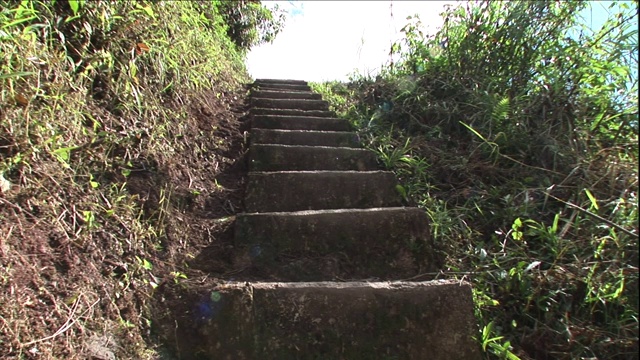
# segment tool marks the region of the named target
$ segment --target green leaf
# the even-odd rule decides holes
[[[512,225],[512,229],[511,236],[514,240],[518,241],[522,240],[523,236],[523,232],[519,230],[522,226],[522,221],[520,218],[516,218],[513,223]]]
[[[83,210],[82,212],[84,220],[90,228],[91,227],[95,224],[94,223],[95,218],[93,212],[89,210]]]
[[[513,223],[512,226],[512,228],[513,230],[517,230],[521,228],[522,226],[522,220],[520,218],[516,218]]]
[[[68,163],[70,159],[70,154],[71,150],[73,150],[77,148],[78,147],[66,147],[62,148],[58,148],[52,152],[55,157],[61,162],[68,165]]]
[[[142,268],[146,269],[147,270],[152,270],[153,268],[153,266],[151,262],[150,262],[146,259],[142,259],[138,257],[136,257],[137,259],[141,264]]]
[[[152,6],[147,6],[142,8],[145,12],[148,15],[152,17],[154,17],[154,13],[151,7]]]
[[[6,24],[2,26],[2,29],[17,25],[24,22],[30,21],[37,18],[37,16],[33,15],[35,16],[32,16],[15,20]]]
[[[489,142],[483,136],[469,125],[461,121],[459,121],[460,124],[464,126],[468,129],[478,137],[485,142]]]
[[[77,15],[78,12],[80,7],[80,4],[78,0],[68,0],[68,3],[74,15]]]
[[[13,72],[15,73],[5,74],[0,74],[0,80],[8,78],[20,77],[24,77],[35,74],[35,72]]]
[[[591,208],[593,208],[597,210],[599,209],[599,207],[597,203],[597,200],[589,190],[585,188],[585,192],[591,203]]]
[[[552,226],[550,229],[550,233],[552,234],[556,234],[558,229],[558,225],[560,217],[560,213],[557,213],[554,218],[554,221]]]
[[[401,196],[406,200],[407,196],[407,194],[406,189],[402,186],[398,184],[397,186],[396,184],[396,189]]]

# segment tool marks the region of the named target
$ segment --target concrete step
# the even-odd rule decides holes
[[[300,85],[308,85],[307,81],[302,80],[288,79],[256,79],[253,84],[273,84]]]
[[[248,180],[245,198],[245,208],[247,212],[275,212],[309,210],[352,208],[395,207],[402,206],[402,199],[396,188],[397,181],[393,172],[379,171],[288,171],[286,172],[253,172],[248,174]]]
[[[274,83],[255,83],[249,87],[253,89],[276,90],[293,91],[308,92],[312,89],[307,85],[288,84],[284,83],[280,84]]]
[[[295,130],[306,130],[329,131],[349,131],[353,129],[347,120],[338,118],[317,117],[305,116],[279,115],[253,115],[251,122],[251,128]]]
[[[187,301],[194,312],[177,319],[176,334],[183,359],[207,358],[212,359],[336,359],[481,360],[479,345],[473,339],[478,331],[474,316],[471,286],[466,282],[440,280],[425,282],[362,282],[260,283],[238,282],[221,284],[211,288],[203,295],[190,297]]]
[[[335,113],[331,111],[321,110],[309,110],[287,109],[280,109],[258,108],[252,108],[249,112],[253,115],[285,115],[302,116],[325,117],[335,117]]]
[[[428,219],[424,210],[407,207],[391,207],[387,208],[312,210],[291,212],[241,213],[235,217],[235,246],[238,258],[251,258],[251,265],[265,274],[272,274],[277,278],[284,278],[290,281],[313,281],[328,280],[348,274],[352,278],[365,278],[374,277],[387,279],[411,277],[421,272],[436,271],[439,261],[432,247]],[[324,259],[324,264],[315,263],[314,258]]]
[[[360,147],[358,135],[352,132],[334,131],[324,131],[292,130],[268,129],[253,128],[251,131],[251,144],[270,144],[293,145],[319,146],[342,147],[352,147],[356,148]]]
[[[250,147],[249,154],[250,163],[249,166],[249,171],[294,171],[317,170],[330,170],[339,171],[356,170],[360,171],[375,170],[379,170],[376,157],[371,151],[363,149],[313,146],[284,145],[264,144],[254,144]]]
[[[311,92],[291,91],[264,90],[263,90],[256,90],[251,93],[252,98],[259,98],[282,99],[304,99],[321,100],[322,96],[319,94]]]
[[[329,108],[328,102],[321,100],[293,99],[279,99],[257,98],[250,98],[251,106],[256,107],[283,109],[315,110],[328,110]]]

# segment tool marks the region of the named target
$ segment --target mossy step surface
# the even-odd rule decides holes
[[[335,147],[349,147],[360,148],[359,136],[355,132],[335,131],[290,130],[274,129],[262,129],[256,128],[251,130],[251,144],[269,144],[292,145],[320,146]]]
[[[316,110],[329,110],[328,102],[321,100],[295,99],[279,99],[257,98],[251,98],[250,101],[251,106],[258,107],[282,109]]]
[[[310,99],[321,100],[322,96],[319,94],[311,92],[289,91],[267,90],[259,90],[251,92],[251,96],[254,98],[260,98],[283,99]]]
[[[284,83],[254,83],[250,85],[250,88],[254,89],[277,90],[295,91],[308,92],[312,89],[307,85],[294,84]]]
[[[395,207],[402,206],[402,197],[396,188],[397,182],[395,176],[392,172],[382,171],[288,171],[284,172],[253,172],[248,174],[248,182],[245,197],[245,208],[247,212],[274,212],[329,209],[356,208]]]
[[[427,215],[424,210],[408,207],[389,208],[347,209],[260,213],[240,213],[235,218],[235,245],[238,256],[251,259],[252,266],[290,281],[331,279],[335,276],[372,277],[388,279],[395,276],[409,277],[417,275],[421,271],[435,271],[438,260],[432,246]],[[324,259],[321,266],[310,267],[314,259]]]
[[[379,170],[375,154],[369,150],[343,147],[308,146],[264,144],[254,144],[250,146],[249,155],[249,171],[290,171],[323,170],[345,171],[350,170],[364,171]]]
[[[302,116],[325,117],[335,117],[335,113],[331,111],[327,110],[310,110],[288,109],[281,109],[259,108],[250,108],[250,115],[287,115]]]
[[[254,115],[251,120],[251,128],[272,129],[299,130],[339,131],[351,131],[352,127],[347,120],[339,118],[320,117],[310,116],[280,115]]]
[[[252,283],[248,282],[226,283],[213,287],[194,302],[197,318],[186,316],[177,320],[177,327],[193,329],[190,334],[179,339],[181,347],[203,358],[220,358],[221,353],[231,359],[340,359],[477,360],[481,359],[479,345],[473,338],[477,333],[470,285],[466,282],[441,280],[425,282],[358,282]]]
[[[297,85],[308,85],[307,81],[295,79],[256,79],[253,84],[278,84]]]

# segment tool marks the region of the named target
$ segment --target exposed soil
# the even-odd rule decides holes
[[[234,214],[241,210],[246,171],[243,155],[245,151],[245,88],[216,97],[214,91],[197,96],[187,105],[190,116],[183,128],[180,152],[160,159],[141,159],[126,180],[127,195],[136,198],[144,216],[159,218],[159,212],[163,212],[164,233],[157,237],[157,244],[142,251],[133,251],[127,247],[129,223],[114,221],[94,234],[91,241],[79,243],[67,233],[61,232],[38,216],[41,210],[34,199],[43,199],[49,196],[67,198],[69,204],[85,195],[74,188],[58,194],[27,192],[19,189],[0,196],[0,352],[5,359],[44,359],[63,358],[94,359],[159,358],[172,358],[161,347],[154,333],[167,325],[155,320],[164,318],[152,312],[173,306],[166,298],[180,302],[180,292],[194,284],[199,284],[209,276],[197,268],[208,262],[207,269],[215,269],[224,274],[232,268],[220,254],[226,251]],[[137,271],[143,271],[146,260],[154,268],[143,284],[139,280],[143,276],[131,276]],[[76,216],[78,222],[83,221],[71,204],[69,209],[61,209],[61,216]],[[218,257],[208,257],[213,248]],[[177,293],[166,297],[167,291]],[[158,284],[154,291],[151,282]]]

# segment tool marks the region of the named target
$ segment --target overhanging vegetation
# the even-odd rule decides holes
[[[271,39],[283,24],[258,2],[178,1],[27,1],[3,1],[0,10],[0,266],[0,350],[3,358],[66,358],[157,358],[160,351],[151,334],[156,328],[148,307],[154,289],[166,282],[186,282],[189,271],[186,261],[195,256],[195,249],[211,240],[211,230],[231,209],[205,206],[233,193],[235,184],[217,184],[214,177],[226,170],[242,151],[242,138],[237,120],[248,76],[243,59],[249,47]]]
[[[449,8],[443,13],[444,25],[435,35],[425,35],[418,17],[411,18],[403,30],[404,38],[391,47],[397,62],[386,64],[376,77],[356,73],[348,83],[314,84],[336,111],[353,122],[387,168],[394,170],[403,181],[402,192],[426,210],[432,219],[432,234],[447,257],[447,270],[436,276],[468,280],[474,284],[478,317],[482,330],[477,336],[490,359],[568,359],[585,358],[630,359],[638,357],[638,129],[637,70],[637,3],[618,3],[619,11],[592,34],[577,15],[586,2],[500,2],[482,1]]]

